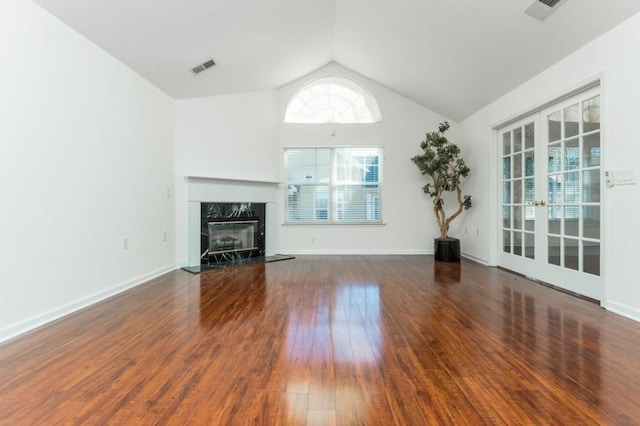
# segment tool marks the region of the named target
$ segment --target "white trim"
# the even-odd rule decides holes
[[[625,317],[635,321],[640,322],[640,310],[634,308],[626,305],[615,302],[607,301],[606,306],[602,305],[605,309],[611,312]]]
[[[598,73],[598,74],[570,88],[569,89],[551,97],[548,97],[517,113],[502,120],[495,124],[491,125],[491,129],[499,130],[527,117],[554,106],[554,105],[588,90],[596,87],[601,86],[602,77],[602,73]]]
[[[488,266],[498,266],[499,251],[501,246],[501,236],[499,232],[502,221],[502,212],[499,207],[501,194],[501,176],[498,171],[499,164],[498,159],[500,156],[499,151],[500,147],[499,136],[499,129],[491,129],[491,143],[489,149],[490,157],[488,162],[489,166],[488,176],[489,178],[488,186],[489,192],[488,196],[489,204],[489,217],[495,220],[489,222],[489,235],[494,237],[489,239]]]
[[[136,278],[106,290],[98,292],[69,304],[65,305],[12,326],[6,328],[0,331],[0,342],[3,342],[33,330],[44,325],[93,305],[151,280],[176,269],[176,265],[170,265],[140,276]]]
[[[607,78],[603,75],[601,79],[600,90],[601,114],[601,185],[601,233],[600,244],[601,266],[600,274],[601,280],[601,297],[600,302],[603,307],[608,303],[609,296],[608,287],[608,275],[610,258],[608,251],[605,247],[609,247],[610,235],[610,218],[609,209],[610,189],[605,182],[605,172],[610,169],[609,154],[609,140],[610,106],[608,101]],[[640,322],[640,314],[633,319]]]
[[[356,221],[352,222],[346,221],[325,221],[323,222],[319,221],[314,222],[281,222],[281,226],[319,226],[326,227],[332,225],[340,226],[341,227],[346,225],[355,226],[363,226],[367,227],[374,226],[385,226],[388,224],[385,222],[368,222]]]
[[[291,149],[297,149],[320,148],[328,148],[332,149],[349,148],[353,148],[357,149],[361,148],[366,149],[373,148],[377,148],[383,150],[383,160],[384,158],[384,150],[385,144],[375,145],[361,145],[345,144],[340,145],[321,145],[323,146],[315,145],[288,145],[282,146],[282,150],[284,155],[284,151]]]
[[[367,255],[434,255],[434,251],[431,249],[414,249],[416,250],[409,249],[399,250],[397,249],[389,250],[311,250],[283,250],[283,254],[288,255]],[[479,258],[467,253],[462,253],[461,256],[465,258],[488,267],[489,266],[486,260]]]
[[[283,183],[278,181],[260,180],[245,179],[233,178],[226,178],[207,176],[185,176],[185,180],[188,182],[201,180],[208,181],[219,181],[225,183],[254,184],[277,185]]]
[[[389,250],[379,249],[370,250],[362,249],[349,250],[341,249],[316,250],[292,249],[290,250],[284,249],[281,250],[281,254],[286,255],[432,255],[434,254],[433,250],[425,249],[406,249],[402,250],[394,249]]]
[[[270,181],[260,181],[243,179],[209,178],[186,176],[187,184],[187,259],[189,266],[200,266],[201,203],[233,203],[242,202],[265,203],[265,228],[266,232],[265,253],[268,257],[277,253],[276,202],[279,183]]]
[[[473,255],[466,253],[461,253],[461,256],[465,258],[488,267],[490,267],[490,266],[487,260],[479,258]]]
[[[322,226],[341,225],[362,225],[385,226],[386,224],[383,219],[384,203],[384,166],[385,158],[383,146],[370,145],[360,146],[349,145],[345,146],[324,146],[282,147],[282,169],[286,176],[284,184],[285,188],[282,194],[283,198],[283,226],[296,225],[318,225]],[[339,182],[337,178],[337,153],[339,149],[352,150],[377,150],[378,181],[369,183],[376,186],[378,190],[376,197],[378,206],[377,211],[378,219],[353,221],[337,219],[337,208],[339,204],[336,196],[337,188],[348,186],[356,187],[369,182],[360,182],[356,184]],[[329,150],[331,155],[329,161],[326,165],[330,170],[329,182],[318,182],[312,183],[290,182],[286,158],[288,152],[297,150],[316,150],[315,156],[317,161],[317,150]],[[328,186],[327,219],[305,220],[288,219],[290,206],[288,190],[289,186],[303,186],[311,187]],[[304,171],[299,167],[292,167],[291,170]],[[310,212],[315,212],[315,200]],[[364,207],[361,212],[366,214],[366,205]]]
[[[540,142],[537,136],[547,134],[544,116],[550,111],[564,108],[569,102],[573,103],[579,99],[584,100],[584,96],[600,96],[601,105],[604,101],[605,93],[603,86],[603,77],[600,73],[597,78],[592,79],[571,89],[539,106],[529,110],[529,113],[517,115],[518,121],[513,118],[503,121],[499,126],[492,129],[492,157],[496,163],[489,172],[493,183],[490,187],[497,191],[496,197],[491,197],[490,212],[495,219],[493,224],[497,227],[493,234],[490,257],[495,254],[498,265],[517,272],[526,276],[535,275],[534,279],[549,283],[579,294],[598,300],[603,305],[605,290],[605,259],[607,235],[605,227],[606,203],[606,186],[601,184],[601,197],[600,201],[601,213],[601,235],[600,239],[601,265],[597,288],[592,280],[587,280],[591,286],[583,286],[581,291],[571,288],[571,286],[578,286],[574,276],[564,268],[555,272],[543,270],[543,275],[527,272],[524,264],[510,265],[500,264],[501,219],[502,215],[500,205],[501,179],[499,169],[499,160],[501,156],[501,142],[500,135],[501,131],[510,129],[530,119],[536,121],[536,146],[541,147],[547,137],[545,135]],[[607,128],[606,118],[607,110],[601,118],[600,134],[601,138],[601,161],[600,168],[602,181],[606,168],[606,154],[607,148],[605,132]],[[536,236],[540,230],[536,225]],[[568,272],[563,276],[563,271]]]
[[[363,84],[350,77],[335,74],[331,74],[313,78],[302,85],[292,94],[285,108],[283,122],[285,124],[328,124],[332,125],[341,124],[375,124],[382,121],[382,113],[378,101],[371,91]],[[349,101],[352,107],[356,106],[354,102],[364,98],[364,106],[371,117],[371,121],[363,121],[362,117],[358,116],[355,121],[336,121],[334,116],[328,121],[317,121],[318,116],[316,111],[311,121],[301,117],[300,112],[306,109],[306,104],[299,95],[315,87],[327,84],[337,87],[341,87],[349,89],[348,85],[342,84],[339,80],[352,83],[357,90],[352,90],[359,95]],[[295,112],[292,107],[294,100],[300,100],[305,106],[299,110]],[[328,91],[330,92],[323,95],[328,95],[330,100],[333,96],[333,90]],[[332,113],[337,112],[331,104],[331,109]],[[312,100],[318,97],[313,96]],[[369,108],[371,104],[374,108]]]

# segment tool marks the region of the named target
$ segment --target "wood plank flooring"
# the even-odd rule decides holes
[[[464,259],[461,264],[434,263],[430,256],[308,256],[282,262],[210,271],[195,276],[178,270],[25,335],[0,345],[0,425],[90,424],[339,425],[551,424],[555,425],[640,424],[640,324],[601,309],[597,305],[536,284],[502,270],[489,268]]]

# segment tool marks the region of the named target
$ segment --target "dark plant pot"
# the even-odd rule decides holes
[[[436,238],[434,241],[434,252],[436,261],[455,262],[460,262],[460,240],[455,238],[443,239]]]

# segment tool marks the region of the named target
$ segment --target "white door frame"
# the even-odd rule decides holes
[[[606,95],[606,84],[603,75],[599,73],[565,91],[542,100],[535,104],[492,125],[490,131],[489,162],[489,169],[488,176],[490,181],[488,198],[489,206],[489,243],[488,266],[498,266],[498,257],[501,246],[501,234],[497,231],[501,228],[502,220],[501,209],[499,209],[499,203],[501,192],[501,178],[498,172],[498,162],[500,145],[499,136],[500,129],[505,127],[534,114],[542,111],[554,105],[595,87],[599,87],[602,108],[604,108],[604,113],[601,117],[602,124],[601,137],[601,148],[604,152],[601,164],[602,176],[608,168],[606,151],[608,136],[608,118],[609,110]],[[601,285],[600,305],[606,308],[607,292],[607,282],[608,258],[606,244],[609,234],[608,207],[608,193],[607,188],[602,177],[601,204],[602,204],[601,229],[601,269],[600,273]]]

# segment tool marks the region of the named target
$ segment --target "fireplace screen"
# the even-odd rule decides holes
[[[257,249],[256,244],[256,236],[258,224],[258,220],[251,220],[249,221],[242,221],[208,222],[209,240],[209,254],[226,253]]]

